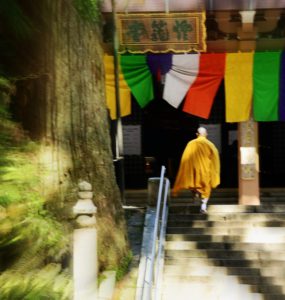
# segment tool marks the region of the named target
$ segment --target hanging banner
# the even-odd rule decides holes
[[[183,53],[193,51],[206,52],[206,37],[205,16],[205,12],[198,12],[196,13],[172,13],[166,14],[162,13],[148,14],[117,14],[117,25],[119,37],[119,53],[123,53],[127,52],[134,53],[147,53],[145,52],[162,53],[170,52],[179,53]]]

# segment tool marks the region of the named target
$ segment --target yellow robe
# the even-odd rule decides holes
[[[197,191],[201,194],[202,198],[209,198],[211,193],[211,189],[217,187],[220,182],[220,163],[219,154],[217,149],[213,143],[209,141],[206,137],[198,136],[197,138],[189,142],[186,147],[183,153],[175,183],[173,189],[174,196],[179,190],[186,189],[192,189]]]

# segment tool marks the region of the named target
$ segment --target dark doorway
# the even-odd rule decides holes
[[[260,170],[260,187],[284,187],[285,167],[285,122],[259,122],[259,148]]]
[[[165,165],[167,169],[167,175],[173,185],[177,173],[182,153],[187,143],[196,137],[196,130],[200,124],[220,124],[221,128],[220,150],[221,166],[221,183],[219,187],[238,187],[238,181],[237,138],[237,123],[231,124],[225,122],[224,83],[222,82],[215,98],[210,117],[206,120],[183,112],[181,108],[175,109],[160,97],[162,96],[158,93],[157,98],[153,101],[143,110],[142,119],[142,138],[143,152],[145,156],[154,158],[155,166],[152,176],[158,176],[161,165]]]
[[[238,188],[238,161],[237,132],[237,123],[225,123],[225,107],[224,84],[222,82],[215,98],[210,117],[208,120],[203,119],[184,113],[180,108],[176,109],[169,105],[161,96],[160,89],[156,94],[156,98],[152,101],[142,110],[133,98],[132,103],[132,115],[123,118],[123,124],[137,124],[141,125],[142,138],[142,154],[139,156],[125,156],[125,176],[126,188],[147,188],[147,178],[155,176],[159,176],[161,165],[165,165],[167,169],[167,175],[173,184],[176,176],[182,153],[188,141],[194,138],[197,127],[201,124],[221,124],[221,149],[220,153],[221,163],[221,181],[220,188]],[[285,122],[259,122],[259,147],[260,169],[260,187],[284,187],[285,167]]]
[[[188,115],[170,106],[166,101],[161,99],[153,101],[145,110],[142,125],[143,131],[143,149],[145,156],[154,157],[157,165],[155,177],[157,176],[161,165],[165,165],[167,169],[167,175],[172,183],[175,179],[181,156],[185,147],[188,142],[196,137],[195,133],[199,124],[199,120]]]

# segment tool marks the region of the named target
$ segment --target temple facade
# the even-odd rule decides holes
[[[124,187],[129,188],[145,188],[148,177],[157,176],[161,165],[166,165],[167,175],[173,183],[184,147],[188,141],[194,138],[197,127],[202,125],[208,128],[210,138],[219,149],[221,160],[221,188],[239,188],[239,204],[260,204],[260,188],[284,188],[285,143],[285,124],[282,116],[281,93],[285,82],[282,76],[282,63],[285,40],[285,1],[186,1],[181,0],[171,1],[129,0],[131,1],[116,1],[116,5],[110,1],[104,1],[103,9],[105,22],[104,31],[105,54],[114,57],[114,68],[110,71],[117,73],[117,82],[113,83],[116,88],[117,112],[113,113],[111,124],[115,135],[123,136],[120,155],[124,156],[121,163],[124,167]],[[200,109],[187,108],[186,102],[189,97],[189,89],[181,101],[174,105],[166,99],[171,90],[168,83],[170,70],[175,70],[173,57],[187,55],[200,55],[200,68],[202,64],[201,58],[209,54],[224,55],[225,64],[229,64],[231,58],[230,54],[252,54],[253,79],[244,78],[244,86],[248,85],[249,79],[253,81],[252,93],[246,118],[237,119],[229,117],[229,83],[228,68],[224,65],[224,71],[215,88],[209,112],[203,113]],[[174,16],[185,13],[204,13],[205,36],[192,24],[197,36],[204,39],[206,49],[198,50],[192,44],[188,51],[182,48],[179,40],[168,46],[166,42],[159,48],[158,43],[171,37],[171,32],[163,30],[163,22],[148,34],[149,25],[141,23],[140,35],[149,35],[159,40],[153,43],[157,48],[138,44],[133,52],[132,43],[124,46],[123,51],[117,43],[124,34],[127,40],[130,31],[124,33],[122,27],[117,21],[117,15],[138,15],[137,19],[155,14],[166,16],[165,25]],[[151,83],[143,80],[135,87],[131,86],[134,73],[127,73],[126,56],[139,57],[140,61],[135,62],[139,69],[144,62],[148,63],[151,74]],[[277,58],[276,69],[272,70],[272,76],[276,75],[276,82],[270,85],[258,87],[258,80],[264,81],[263,73],[269,76],[266,65],[272,66],[274,62],[270,62],[273,56]],[[124,90],[118,80],[125,77],[125,84],[130,87],[130,101],[127,108],[118,105],[118,101],[122,102],[127,96],[119,91]],[[266,98],[268,93],[272,94],[261,108],[257,108],[258,99]],[[158,62],[162,57],[161,67],[152,72],[151,61]],[[183,87],[173,86],[174,91],[173,100]],[[243,71],[243,66],[236,61],[235,69]],[[233,115],[244,103],[243,100],[234,108]],[[188,70],[185,64],[184,72],[193,72],[191,64]],[[280,105],[274,108],[272,102],[274,98]],[[114,138],[114,154],[118,147]],[[217,66],[219,56],[213,56]],[[148,89],[148,85],[152,85],[152,95]],[[121,134],[118,130],[118,121],[121,125]],[[194,98],[199,100],[200,94],[195,94]],[[186,22],[183,31],[187,35]],[[275,88],[280,95],[271,91]],[[245,97],[241,89],[240,97]],[[164,92],[168,85],[168,93]],[[171,56],[171,62],[166,60]],[[169,70],[163,70],[169,65]],[[241,63],[245,62],[242,56]],[[123,166],[117,165],[117,169]]]

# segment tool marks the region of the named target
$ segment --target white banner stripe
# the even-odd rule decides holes
[[[173,55],[172,60],[172,67],[170,71],[166,75],[165,84],[163,94],[163,99],[167,101],[171,105],[176,108],[180,105],[184,98],[187,92],[195,80],[198,74],[199,70],[200,54],[186,54],[184,55]]]

